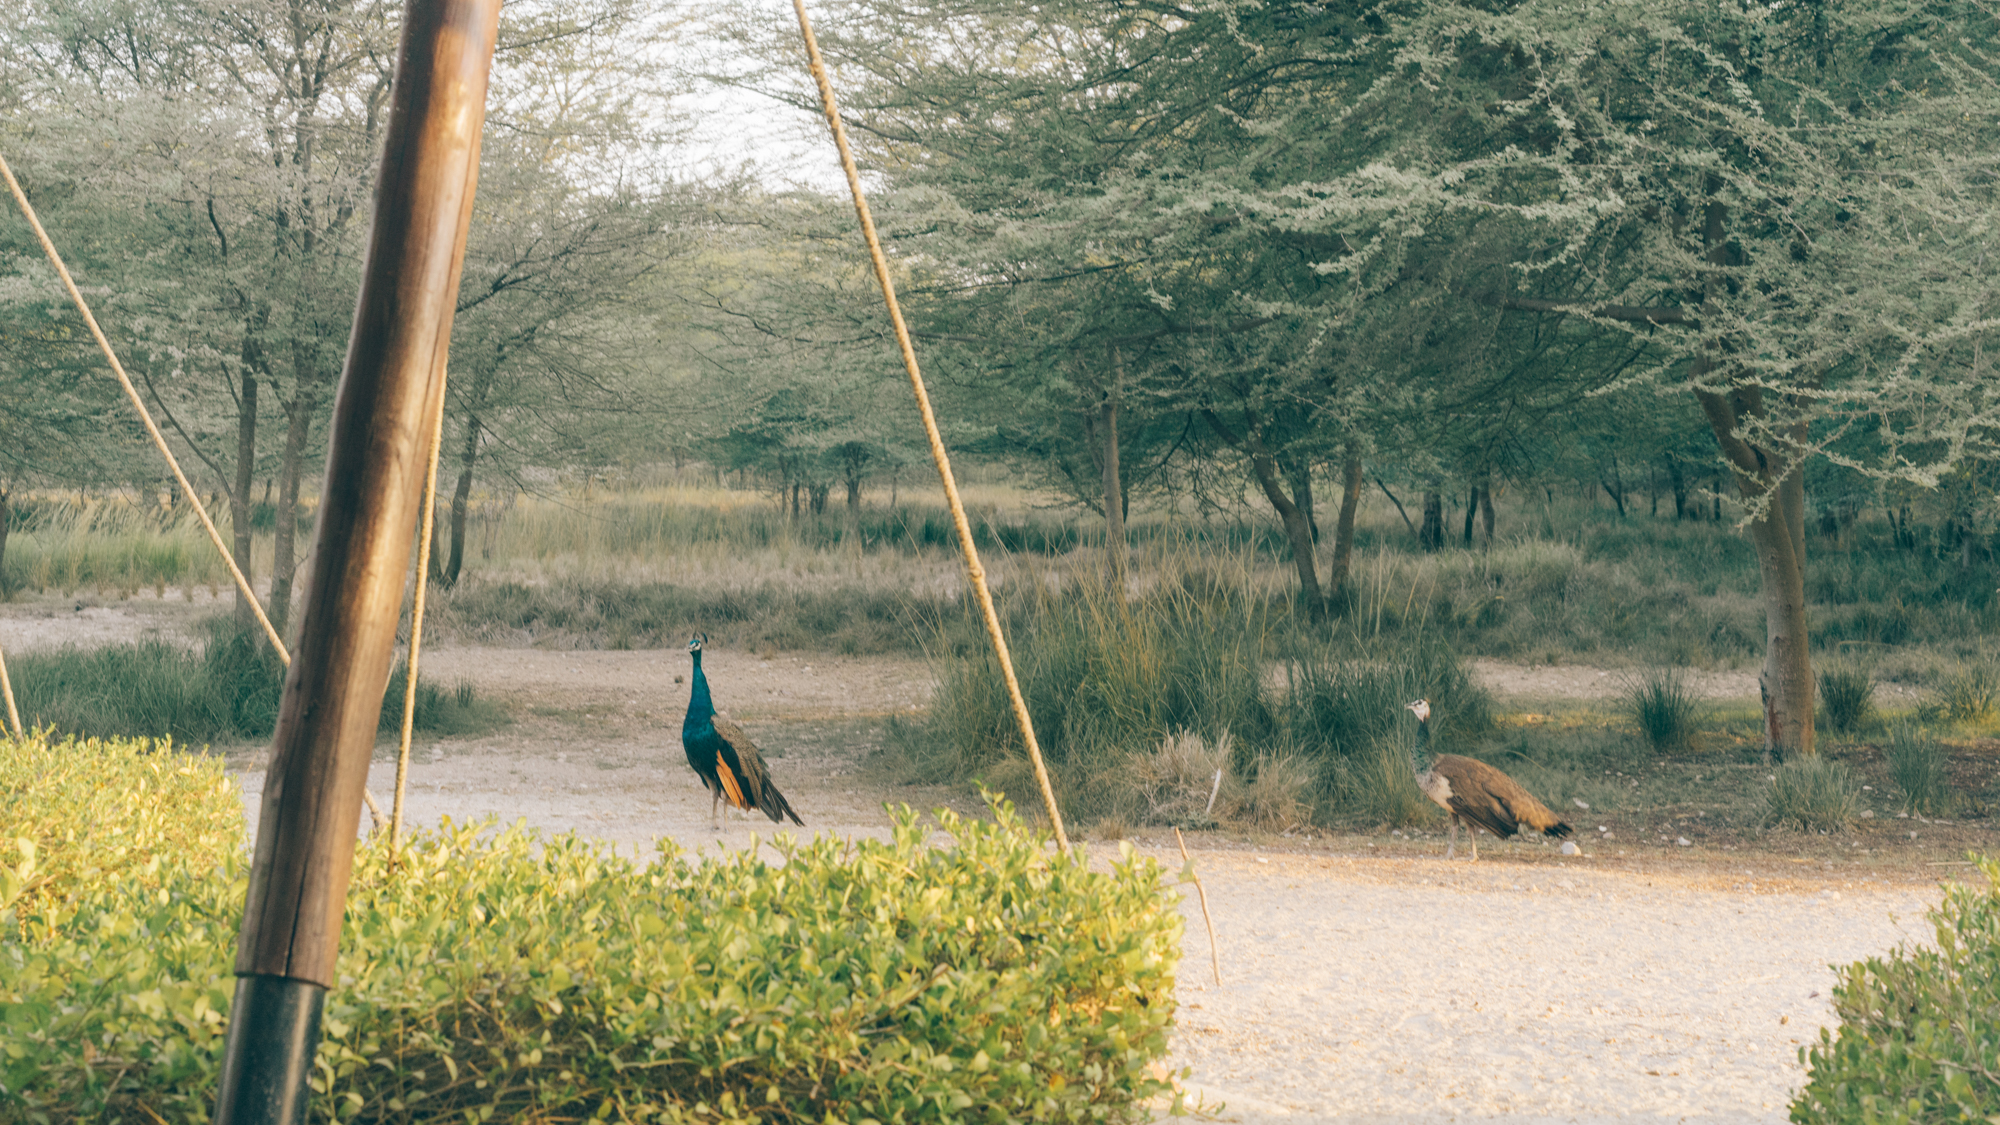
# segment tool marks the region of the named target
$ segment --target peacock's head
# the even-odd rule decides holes
[[[1430,715],[1430,705],[1427,699],[1421,698],[1406,705],[1406,708],[1414,713],[1420,722],[1427,722]]]
[[[708,638],[705,632],[698,632],[692,636],[688,644],[688,651],[692,654],[699,654],[702,650]]]

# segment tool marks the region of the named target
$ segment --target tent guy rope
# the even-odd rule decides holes
[[[987,632],[1000,664],[1015,715],[1026,746],[1057,843],[1067,853],[1069,845],[1053,789],[1003,633],[918,362],[865,196],[828,74],[802,0],[793,0],[811,69],[837,147],[863,233],[928,439],[931,452],[951,511],[968,574],[983,616]]]

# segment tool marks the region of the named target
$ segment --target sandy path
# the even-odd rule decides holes
[[[1197,857],[1216,914],[1225,985],[1212,985],[1199,918],[1190,918],[1172,1062],[1193,1068],[1190,1089],[1228,1106],[1221,1119],[1245,1122],[1585,1122],[1614,1121],[1779,1122],[1804,1073],[1795,1052],[1831,1022],[1828,967],[1929,935],[1920,911],[1937,897],[1913,887],[1775,894],[1717,893],[1668,877],[1507,864],[1211,852]]]

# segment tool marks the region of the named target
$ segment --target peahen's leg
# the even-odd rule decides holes
[[[1480,830],[1475,826],[1469,825],[1467,831],[1469,851],[1468,862],[1477,862],[1477,836]]]
[[[1459,817],[1453,813],[1450,817],[1450,826],[1448,838],[1448,847],[1446,859],[1450,860],[1454,857],[1456,840],[1459,828]]]

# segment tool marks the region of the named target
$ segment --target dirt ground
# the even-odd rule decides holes
[[[1835,965],[1929,936],[1922,916],[1963,844],[1986,842],[1984,825],[1921,826],[1925,839],[1903,837],[1909,822],[1870,822],[1875,847],[1864,861],[1830,841],[1795,840],[1754,848],[1584,843],[1584,854],[1566,857],[1545,844],[1486,844],[1477,863],[1445,862],[1435,834],[1257,838],[1205,833],[1189,839],[1214,912],[1222,984],[1211,979],[1209,942],[1191,892],[1172,1059],[1193,1095],[1231,1122],[1778,1122],[1803,1074],[1796,1052],[1833,1021],[1827,997]],[[508,706],[514,721],[481,737],[418,740],[406,795],[411,822],[490,817],[593,836],[621,849],[648,849],[662,835],[705,854],[745,848],[777,826],[726,811],[722,832],[710,829],[708,802],[677,745],[690,664],[682,651],[558,652],[529,649],[443,648],[426,654],[424,673],[447,683],[463,678]],[[705,661],[717,701],[763,746],[774,777],[813,832],[882,836],[886,803],[974,808],[967,794],[887,783],[866,764],[890,717],[923,707],[932,681],[921,661],[786,653],[768,658],[718,648]],[[101,644],[156,633],[178,637],[215,605],[143,602],[0,604],[0,647],[10,654],[62,643]],[[1509,704],[1606,699],[1620,689],[1619,673],[1570,666],[1524,667],[1479,660],[1475,672]],[[262,788],[262,747],[232,747],[227,752],[254,821]],[[1705,674],[1698,689],[1713,699],[1755,698],[1754,676]],[[386,804],[394,789],[393,747],[379,747],[369,785]],[[1177,872],[1171,840],[1142,833],[1134,844]]]

